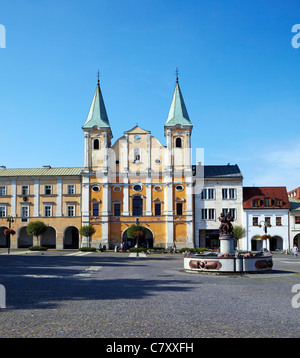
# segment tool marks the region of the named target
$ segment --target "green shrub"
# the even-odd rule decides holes
[[[138,250],[138,252],[147,252],[148,249],[147,248],[143,248],[139,247]],[[133,247],[129,249],[129,252],[136,252],[137,250],[137,248],[135,247]]]
[[[33,251],[46,251],[47,249],[47,247],[39,246],[30,246],[28,249],[28,250]]]
[[[96,248],[94,247],[82,247],[78,250],[83,251],[96,251]]]
[[[186,247],[184,248],[179,249],[179,252],[182,253],[186,251],[194,252],[196,250],[191,248]]]
[[[181,253],[185,252],[186,251],[192,252],[201,253],[205,251],[212,251],[206,248],[190,248],[184,247],[186,248],[182,248],[178,251]]]

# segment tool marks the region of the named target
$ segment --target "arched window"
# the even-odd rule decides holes
[[[142,216],[143,214],[143,199],[139,196],[135,196],[133,199],[133,216]]]
[[[177,137],[175,143],[176,148],[182,148],[182,139],[179,137]]]
[[[95,139],[93,142],[93,149],[96,150],[100,149],[100,144],[99,139]]]

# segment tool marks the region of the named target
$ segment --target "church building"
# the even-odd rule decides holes
[[[87,119],[82,128],[84,132],[85,144],[84,152],[85,156],[84,168],[82,172],[82,225],[92,224],[96,230],[92,240],[93,244],[100,242],[108,247],[125,243],[136,244],[127,237],[127,229],[137,222],[145,228],[145,235],[140,244],[149,247],[166,247],[176,245],[176,247],[193,247],[193,214],[191,154],[190,156],[192,124],[187,112],[179,84],[177,79],[168,117],[164,125],[164,129],[167,145],[163,145],[152,135],[150,131],[136,126],[124,132],[124,135],[112,144],[113,135],[112,127],[109,121],[100,87],[98,82]],[[91,244],[86,241],[85,245]]]
[[[98,247],[100,243],[108,248],[113,248],[124,243],[134,245],[135,241],[127,236],[127,231],[130,226],[137,223],[144,228],[145,235],[138,244],[147,247],[194,247],[193,200],[193,178],[191,160],[191,135],[193,126],[188,114],[177,78],[168,116],[164,125],[164,134],[166,138],[166,146],[161,143],[146,129],[136,126],[124,132],[122,137],[113,142],[113,129],[114,123],[110,123],[101,91],[99,80],[98,81],[87,118],[82,127],[84,138],[84,166],[79,168],[53,168],[49,167],[30,169],[14,169],[0,168],[0,247],[22,248],[36,244],[33,238],[26,233],[26,226],[33,221],[43,221],[48,227],[46,233],[42,235],[40,244],[52,248],[60,249],[87,246]],[[80,237],[79,228],[85,225],[92,225],[96,232],[90,237]],[[4,231],[11,226],[16,233],[9,238]]]

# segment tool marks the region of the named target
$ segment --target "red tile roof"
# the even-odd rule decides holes
[[[244,209],[289,209],[290,205],[287,192],[286,187],[243,187],[243,205]],[[272,199],[272,206],[268,207],[264,206],[264,198],[268,198]],[[260,199],[262,205],[257,207],[253,206],[253,200]],[[282,200],[282,206],[275,206],[275,200]]]
[[[288,192],[288,196],[292,197],[293,198],[300,199],[300,187],[297,188]]]

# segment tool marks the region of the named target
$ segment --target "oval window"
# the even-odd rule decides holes
[[[121,191],[121,187],[117,186],[115,186],[114,188],[113,186],[113,191],[116,192],[120,192]]]
[[[178,191],[181,191],[185,188],[181,185],[176,185],[175,189]]]
[[[92,189],[92,191],[97,192],[101,191],[100,190],[100,187],[98,186],[93,186]]]
[[[154,190],[157,192],[160,192],[162,189],[162,187],[157,185],[158,186],[154,186]]]
[[[139,184],[137,184],[133,186],[133,189],[136,191],[141,191],[142,190],[142,186]]]

